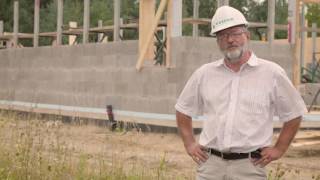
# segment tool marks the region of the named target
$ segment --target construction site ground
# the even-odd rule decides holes
[[[99,153],[103,153],[106,159],[111,162],[115,158],[121,159],[124,168],[130,168],[129,166],[133,164],[139,164],[147,170],[158,168],[160,164],[165,170],[167,179],[174,179],[175,176],[183,177],[183,179],[194,179],[196,169],[196,165],[186,153],[182,142],[180,138],[177,134],[171,133],[164,134],[162,133],[140,132],[135,129],[128,131],[118,129],[112,133],[107,127],[101,127],[93,125],[65,124],[57,122],[48,121],[42,124],[47,129],[42,137],[49,142],[54,138],[47,131],[58,130],[60,140],[71,146],[76,150],[75,153],[84,153],[93,158]],[[281,179],[299,180],[320,179],[320,130],[303,130],[298,133],[296,138],[285,156],[281,159],[270,164],[268,168],[271,179],[277,179],[277,176],[281,176]],[[18,130],[23,131],[23,128],[27,127],[25,121],[15,121],[4,124],[0,133],[3,142],[6,135]],[[276,139],[278,132],[276,132],[274,138]]]

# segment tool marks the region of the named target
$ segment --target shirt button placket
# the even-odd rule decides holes
[[[234,77],[232,81],[230,95],[230,99],[228,109],[227,120],[224,133],[224,147],[230,147],[231,143],[233,128],[233,123],[235,115],[235,111],[237,103],[238,97],[239,82],[240,78],[240,74],[238,72]]]

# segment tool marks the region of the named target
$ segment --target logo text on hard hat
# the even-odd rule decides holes
[[[232,21],[235,19],[233,18],[227,18],[229,19],[224,19],[220,21],[216,22],[215,26],[216,25],[217,26],[223,24],[227,22]]]

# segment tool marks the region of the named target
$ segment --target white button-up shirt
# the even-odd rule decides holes
[[[278,116],[280,121],[286,122],[302,115],[307,111],[303,100],[288,78],[284,70],[278,65],[272,62],[258,58],[252,53],[250,59],[244,64],[238,72],[234,72],[225,65],[223,59],[204,65],[194,72],[182,92],[175,106],[176,110],[182,113],[192,117],[199,115],[204,116],[203,129],[200,135],[199,143],[204,146],[216,149],[225,152],[249,152],[263,147],[270,146],[272,142],[273,126],[273,117]]]

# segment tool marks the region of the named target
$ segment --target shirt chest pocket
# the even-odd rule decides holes
[[[268,94],[268,93],[256,90],[246,89],[241,89],[239,92],[239,98],[238,105],[239,109],[242,113],[249,114],[260,114],[267,113],[269,110],[270,104],[270,100]]]

